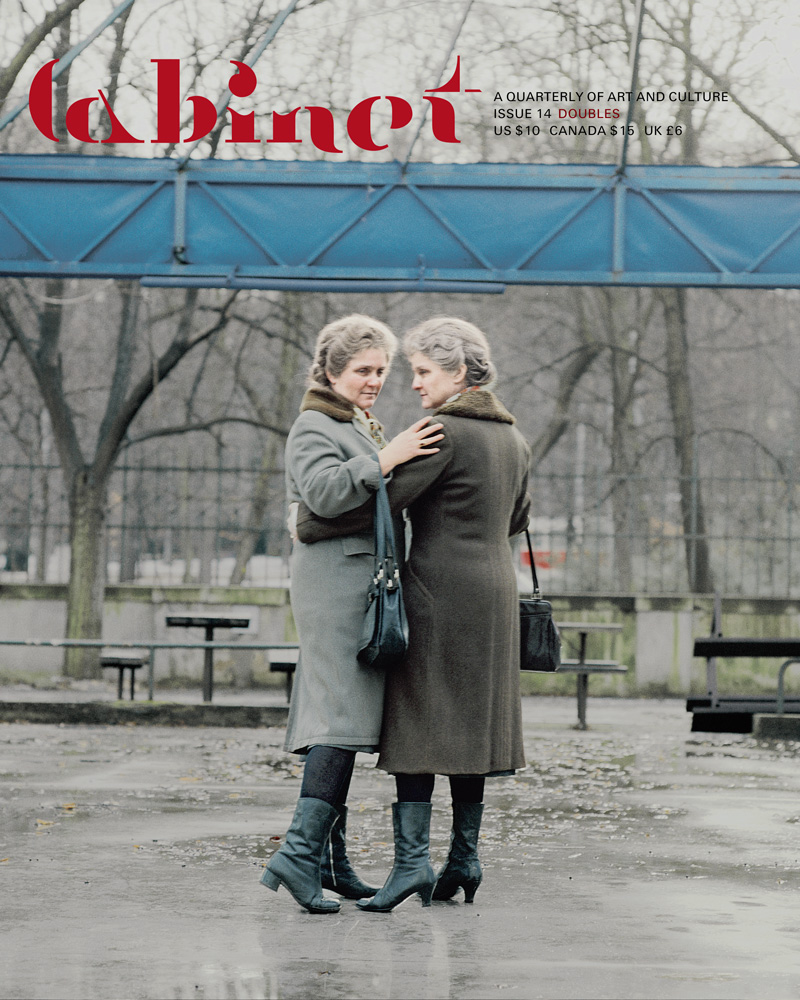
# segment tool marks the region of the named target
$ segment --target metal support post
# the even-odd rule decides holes
[[[785,661],[781,666],[779,670],[776,710],[776,715],[783,715],[785,702],[784,693],[784,676],[786,671],[789,666],[795,663],[800,663],[800,659],[793,658]]]
[[[204,702],[211,702],[213,698],[213,649],[206,647],[204,651],[203,693],[203,698]],[[205,638],[206,642],[213,642],[214,626],[206,626],[205,633]]]

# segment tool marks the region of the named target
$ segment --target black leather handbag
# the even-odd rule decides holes
[[[559,631],[552,618],[552,607],[549,602],[541,599],[530,537],[526,528],[526,536],[533,582],[533,591],[530,599],[520,599],[520,668],[525,671],[554,672],[558,670],[561,661],[560,656],[561,641]]]
[[[367,607],[357,657],[361,664],[378,668],[392,667],[402,660],[408,648],[409,630],[403,603],[401,581],[390,508],[384,480],[382,474],[375,504],[375,547],[376,557],[373,578],[367,593]]]

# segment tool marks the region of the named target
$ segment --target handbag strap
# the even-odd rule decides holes
[[[378,488],[376,492],[375,519],[376,576],[385,571],[388,577],[387,586],[392,587],[396,582],[399,586],[399,569],[397,564],[395,539],[390,505],[384,477],[381,472]]]
[[[536,571],[531,540],[529,532],[526,526],[525,533],[529,555],[533,586],[533,597],[540,597],[540,591]]]

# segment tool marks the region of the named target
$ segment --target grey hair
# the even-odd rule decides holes
[[[490,386],[495,382],[497,375],[496,369],[490,358],[490,349],[485,335],[472,323],[453,317],[434,317],[407,331],[403,342],[404,352],[409,359],[414,353],[421,353],[450,374],[455,374],[463,363],[466,367],[466,386]]]
[[[397,349],[398,340],[387,325],[378,320],[362,314],[351,314],[328,324],[320,331],[316,343],[313,361],[308,374],[308,384],[330,387],[327,371],[337,378],[342,373],[351,359],[365,350],[378,349],[387,355],[387,370]]]

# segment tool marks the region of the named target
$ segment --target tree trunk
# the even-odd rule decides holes
[[[632,414],[634,395],[639,372],[638,341],[638,309],[633,315],[636,321],[629,316],[628,297],[621,289],[599,289],[598,294],[603,304],[602,314],[609,342],[612,346],[610,362],[612,395],[611,434],[611,475],[612,487],[611,500],[614,529],[614,584],[619,591],[630,592],[633,588],[633,566],[632,539],[635,515],[635,488],[632,482],[632,458],[635,453],[635,433]]]
[[[74,478],[70,492],[71,557],[68,593],[66,639],[101,639],[105,578],[105,521],[106,515],[107,481],[95,482],[84,471]],[[64,671],[67,676],[78,678],[96,678],[101,676],[99,648],[84,648],[76,647],[65,650]]]
[[[614,582],[618,590],[626,592],[633,590],[633,573],[631,541],[634,514],[632,498],[633,492],[629,462],[629,427],[627,421],[627,410],[620,407],[616,392],[612,417],[611,463],[612,491],[611,497],[614,527]],[[614,379],[614,390],[620,387]]]
[[[696,469],[694,411],[689,368],[689,353],[686,326],[686,291],[679,288],[666,288],[658,292],[663,306],[666,331],[666,345],[667,387],[672,417],[674,446],[678,465],[680,498],[687,571],[690,589],[695,593],[712,593],[714,586],[706,529],[703,495]]]
[[[597,340],[593,323],[588,318],[586,312],[586,297],[584,289],[576,289],[573,303],[576,313],[575,328],[578,342],[578,346],[570,360],[560,373],[555,398],[555,406],[546,426],[532,444],[531,470],[535,471],[569,427],[572,421],[571,406],[573,396],[581,380],[602,352],[604,345]]]

